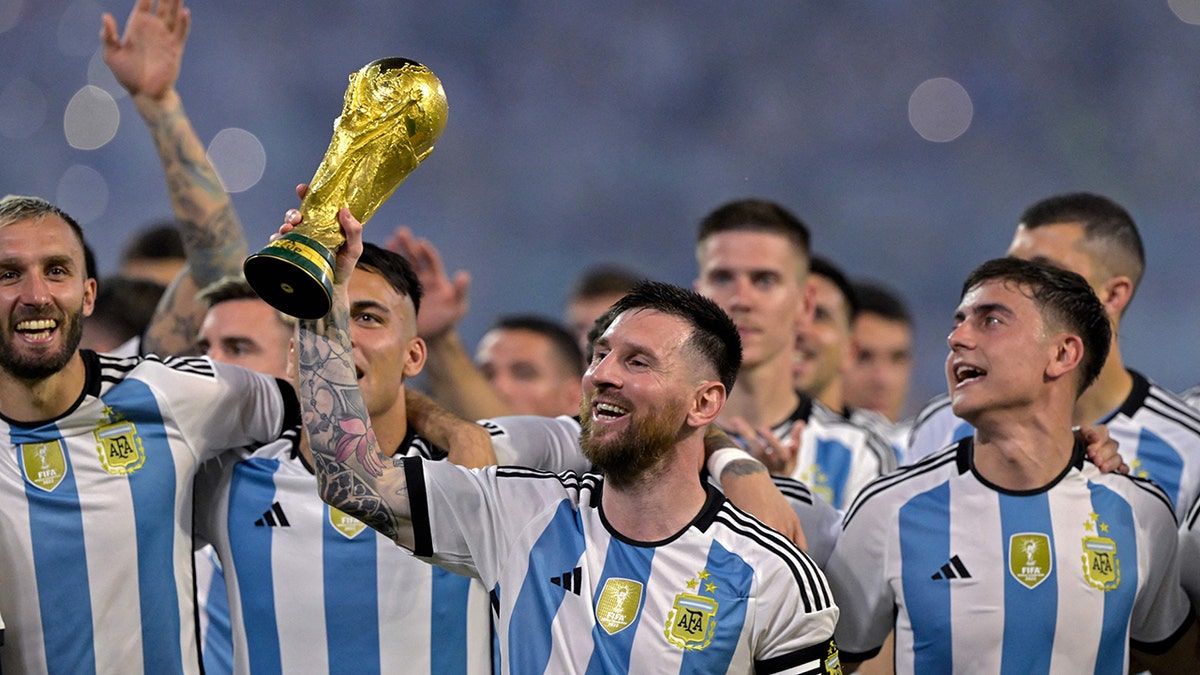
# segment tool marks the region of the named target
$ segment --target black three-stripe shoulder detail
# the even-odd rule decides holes
[[[941,469],[947,464],[958,463],[960,455],[965,454],[964,444],[972,443],[973,437],[967,437],[940,451],[924,458],[917,463],[901,467],[897,470],[874,479],[861,490],[847,511],[843,520],[843,528],[847,527],[855,515],[868,500],[885,491],[904,482]],[[956,470],[962,473],[962,466],[957,466]]]
[[[781,559],[788,568],[798,584],[805,611],[809,613],[826,609],[832,605],[832,594],[824,577],[815,563],[792,542],[778,532],[770,528],[726,502],[718,514],[716,520],[734,532],[755,542]]]

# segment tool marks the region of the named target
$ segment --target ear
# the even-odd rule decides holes
[[[1132,297],[1134,289],[1133,281],[1129,277],[1118,275],[1104,282],[1098,292],[1098,296],[1109,316],[1113,318],[1115,322],[1119,321]]]
[[[1052,343],[1054,351],[1047,366],[1045,374],[1048,379],[1056,379],[1074,371],[1081,363],[1084,352],[1082,340],[1079,336],[1070,334],[1060,334]]]
[[[405,379],[414,377],[421,372],[427,357],[427,349],[425,341],[419,337],[414,337],[409,340],[407,344],[403,369],[403,375]]]
[[[724,385],[717,381],[705,381],[698,386],[693,396],[691,408],[688,413],[687,420],[688,425],[694,428],[704,427],[715,421],[723,407],[726,399],[726,391]]]
[[[85,279],[82,312],[83,316],[89,316],[93,313],[97,290],[97,281],[93,278]]]
[[[816,305],[815,297],[816,295],[816,287],[806,279],[802,286],[801,291],[800,306],[797,314],[795,330],[798,332],[805,329],[812,324],[815,315]]]

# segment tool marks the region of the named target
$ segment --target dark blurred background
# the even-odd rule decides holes
[[[380,56],[404,56],[425,63],[442,79],[450,102],[449,124],[435,151],[370,221],[367,238],[379,242],[398,224],[409,225],[441,247],[450,268],[472,271],[472,312],[461,329],[471,346],[497,313],[532,310],[558,317],[568,284],[586,264],[613,260],[665,281],[691,283],[695,224],[707,211],[729,199],[753,196],[775,199],[798,213],[814,230],[815,247],[857,277],[885,281],[905,294],[917,316],[918,364],[913,407],[945,389],[940,367],[960,281],[978,262],[1004,253],[1021,209],[1048,194],[1086,189],[1113,197],[1133,212],[1148,247],[1148,271],[1122,329],[1127,362],[1174,390],[1200,382],[1197,249],[1200,245],[1200,0],[1091,0],[783,2],[604,2],[443,0],[439,3],[194,0],[192,31],[178,88],[256,246],[266,240],[324,155],[349,73]],[[132,1],[0,0],[0,192],[44,195],[83,222],[103,272],[113,271],[121,245],[133,231],[171,212],[156,155],[142,123],[98,56],[100,15],[109,10],[123,27]]]

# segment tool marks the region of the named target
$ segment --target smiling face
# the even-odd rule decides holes
[[[700,276],[695,283],[695,290],[714,301],[734,320],[741,338],[743,368],[768,363],[791,363],[798,324],[806,320],[804,284],[808,262],[784,236],[767,232],[738,230],[715,233],[701,241],[697,249]]]
[[[578,370],[563,362],[563,358],[548,337],[531,330],[498,328],[485,333],[477,348],[475,360],[485,378],[503,401],[512,408],[512,414],[545,416],[572,415],[577,411],[580,399],[580,385]]]
[[[1018,409],[1036,404],[1038,394],[1044,387],[1047,368],[1054,357],[1055,348],[1039,310],[1026,289],[1012,282],[997,279],[984,282],[970,289],[964,296],[955,314],[955,326],[948,338],[950,350],[946,363],[946,373],[953,412],[959,417],[975,425],[980,415],[993,411]]]
[[[633,310],[619,315],[596,342],[592,360],[583,378],[584,397],[580,410],[582,447],[586,457],[616,485],[628,485],[662,465],[671,455],[676,443],[688,430],[689,414],[705,367],[686,342],[692,330],[684,320],[652,310]]]
[[[391,411],[399,409],[398,403],[402,401],[402,387],[405,380],[419,373],[424,364],[425,354],[424,344],[416,333],[416,313],[412,300],[399,292],[379,273],[359,267],[352,272],[348,285],[350,300],[350,332],[354,353],[354,360],[368,414],[373,418],[379,418]]]
[[[95,281],[86,277],[82,242],[68,223],[56,215],[49,214],[42,217],[26,219],[0,227],[0,313],[4,322],[0,329],[0,368],[9,375],[24,380],[43,380],[61,371],[76,353],[82,334],[82,319],[91,313],[95,297]]]

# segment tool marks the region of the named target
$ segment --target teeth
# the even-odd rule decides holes
[[[983,375],[982,371],[972,366],[965,365],[961,365],[955,368],[955,376],[961,381]]]
[[[605,414],[618,415],[626,414],[627,411],[621,407],[605,403],[597,403],[596,407],[598,411]]]
[[[57,326],[57,322],[51,319],[41,319],[37,320],[30,320],[19,322],[16,327],[17,330],[30,331],[50,330]]]

